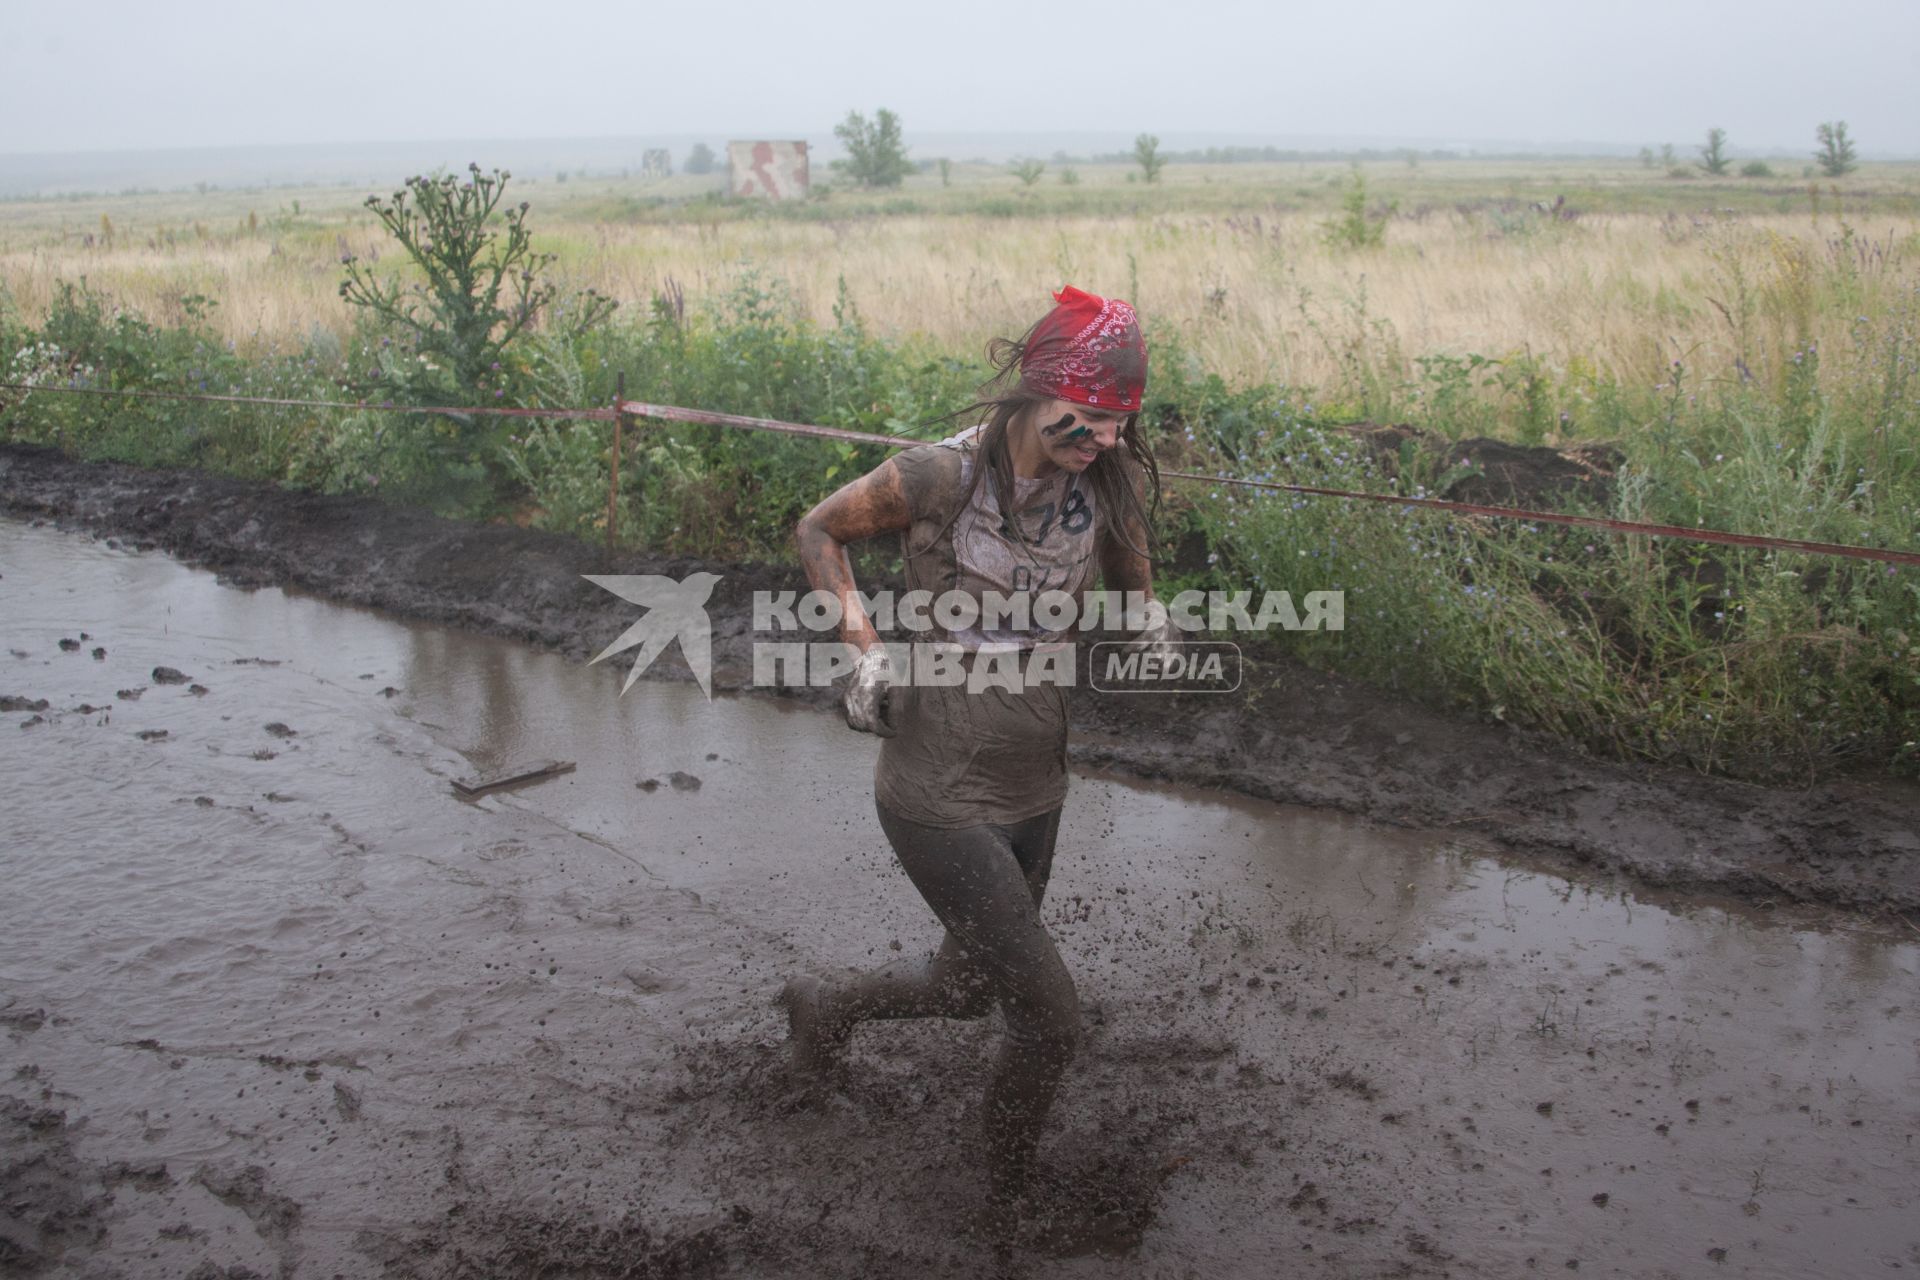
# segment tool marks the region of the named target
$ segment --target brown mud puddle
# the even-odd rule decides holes
[[[1404,827],[1449,830],[1480,843],[1548,860],[1564,874],[1623,871],[1645,886],[1733,893],[1759,904],[1826,903],[1878,914],[1902,912],[1920,926],[1920,785],[1865,774],[1796,788],[1762,788],[1680,771],[1597,761],[1544,736],[1419,706],[1386,691],[1308,669],[1283,657],[1250,657],[1241,691],[1232,696],[1078,698],[1074,705],[1077,762],[1138,777],[1230,791],[1265,800],[1349,813]],[[0,443],[0,511],[68,522],[158,548],[252,586],[288,586],[399,616],[525,641],[585,659],[632,622],[633,607],[583,580],[583,573],[722,574],[711,601],[715,688],[738,691],[752,674],[751,594],[804,588],[794,566],[709,564],[623,552],[616,557],[577,541],[525,529],[451,521],[366,499],[322,496],[206,474],[73,461],[53,450]],[[652,673],[687,678],[674,648]]]
[[[1855,1276],[1919,1267],[1920,936],[1827,912],[1664,898],[1471,853],[1448,835],[1383,829],[1349,817],[1082,775],[1070,800],[1047,915],[1080,985],[1089,1029],[1048,1141],[1051,1216],[1000,1260],[966,1230],[980,1198],[971,1121],[995,1028],[946,1023],[863,1028],[842,1088],[806,1091],[788,1080],[772,995],[790,971],[872,963],[936,941],[930,918],[890,861],[869,808],[873,742],[807,711],[648,681],[618,698],[621,672],[270,590],[235,591],[161,557],[0,521],[0,694],[49,705],[0,719],[0,767],[8,781],[0,910],[0,1272],[52,1276],[1515,1276],[1537,1270],[1632,1276]],[[537,756],[577,761],[574,774],[468,802],[450,780]]]

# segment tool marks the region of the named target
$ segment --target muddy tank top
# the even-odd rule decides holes
[[[876,802],[893,813],[926,826],[953,828],[1020,821],[1059,808],[1066,793],[1067,689],[1054,682],[1013,691],[996,685],[969,692],[965,685],[898,687],[890,696],[896,736],[883,740],[875,774]],[[911,523],[902,540],[909,591],[961,591],[979,600],[987,590],[1001,593],[1061,591],[1078,598],[1095,571],[1100,523],[1091,484],[1072,473],[1015,482],[1013,505],[1024,539],[1007,523],[989,477],[972,486],[979,427],[932,446],[917,447],[896,457]],[[1006,625],[918,633],[912,640],[952,642],[972,651],[1009,646],[1025,649],[1070,641],[1069,635],[1048,631],[1031,617],[1023,630]]]

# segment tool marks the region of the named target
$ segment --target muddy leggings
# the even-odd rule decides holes
[[[1062,1075],[1079,1044],[1080,1012],[1073,980],[1039,917],[1039,909],[1048,881],[1061,811],[1057,810],[1017,823],[950,830],[922,826],[879,808],[879,819],[903,869],[947,931],[942,945],[931,959],[903,960],[856,979],[834,997],[848,1020],[924,1017],[977,1018],[999,1003],[1008,1029],[988,1086],[983,1116],[991,1178],[997,1194],[1013,1194],[1025,1182],[1037,1141]]]

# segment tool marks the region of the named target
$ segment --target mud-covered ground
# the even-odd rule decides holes
[[[105,1280],[1032,1276],[1069,1278],[1612,1275],[1868,1276],[1919,1267],[1920,938],[1905,921],[1675,893],[1470,849],[1450,833],[1080,771],[1064,819],[1045,917],[1080,990],[1085,1036],[1050,1125],[1036,1210],[1003,1255],[981,1240],[977,1111],[997,1020],[863,1026],[843,1077],[814,1087],[791,1076],[773,995],[790,973],[872,965],[933,948],[939,932],[887,851],[869,806],[874,742],[807,708],[767,698],[703,698],[690,684],[648,680],[621,697],[621,672],[470,631],[396,620],[296,591],[231,588],[138,545],[0,519],[0,775],[8,780],[0,847],[0,1275]],[[450,782],[540,756],[578,765],[549,781],[468,801]]]
[[[1475,844],[1631,875],[1644,884],[1732,893],[1759,903],[1819,902],[1875,913],[1920,910],[1920,787],[1870,776],[1800,789],[1763,788],[1675,770],[1598,761],[1538,735],[1440,712],[1290,662],[1251,662],[1240,695],[1076,699],[1076,763],[1358,815],[1397,825],[1446,829]],[[593,654],[635,617],[635,609],[581,579],[585,573],[687,573],[702,567],[724,575],[712,598],[716,689],[743,690],[751,677],[749,603],[753,590],[805,589],[797,569],[760,565],[709,565],[606,553],[574,541],[514,527],[452,522],[366,500],[281,491],[210,475],[73,462],[48,449],[0,446],[0,512],[49,519],[155,546],[242,584],[294,586],[332,599],[541,645],[576,658]],[[676,647],[654,671],[686,679]]]

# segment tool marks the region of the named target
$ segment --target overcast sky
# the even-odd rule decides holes
[[[1294,137],[1693,145],[1710,125],[1726,127],[1736,150],[1810,149],[1816,122],[1844,118],[1865,152],[1920,154],[1920,0],[1313,0],[1309,3],[1172,0],[1050,4],[1042,0],[834,0],[759,2],[332,0],[316,5],[256,0],[0,1],[0,153],[469,138],[683,135],[805,137],[822,144],[850,108],[893,107],[913,133],[1108,131]]]

